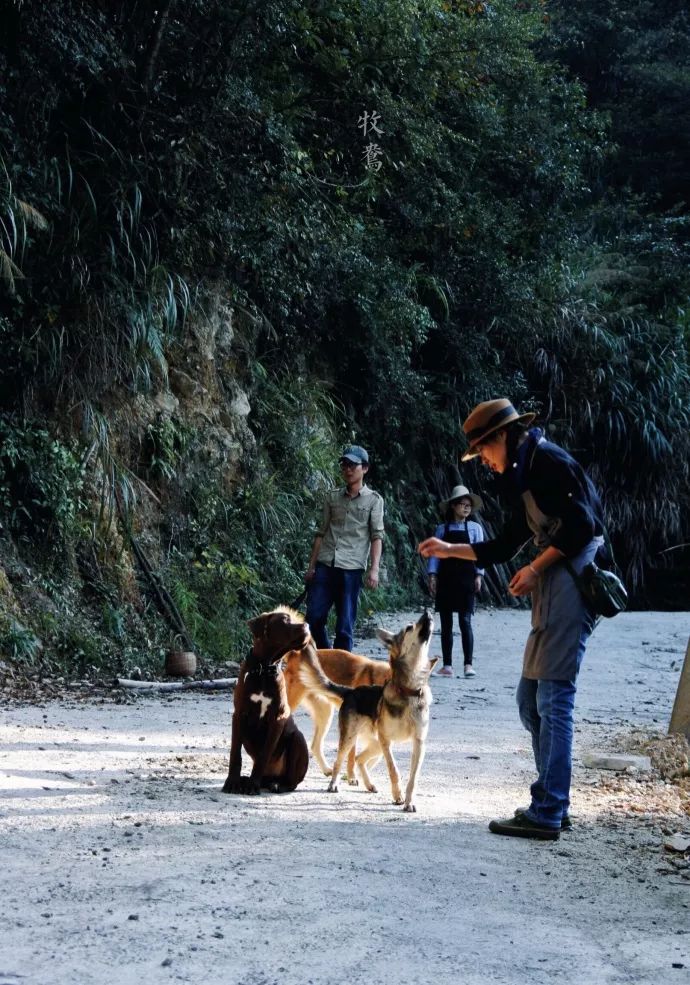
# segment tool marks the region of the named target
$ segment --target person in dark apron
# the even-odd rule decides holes
[[[494,539],[473,545],[448,543],[433,537],[418,545],[421,556],[476,561],[481,564],[506,562],[531,539],[537,552],[533,560],[517,570],[508,587],[513,596],[532,595],[531,631],[525,648],[522,675],[516,694],[521,722],[530,733],[537,772],[528,807],[518,809],[512,817],[491,821],[488,829],[497,834],[554,841],[573,826],[569,815],[574,706],[577,677],[595,618],[562,561],[566,559],[577,574],[590,561],[602,562],[604,526],[602,505],[591,480],[567,451],[546,440],[540,428],[529,428],[535,414],[518,414],[510,401],[504,398],[480,403],[462,425],[470,446],[462,461],[478,456],[498,477],[501,495],[511,508],[507,524]]]
[[[428,564],[429,590],[435,601],[436,610],[440,618],[443,665],[436,676],[454,677],[452,662],[453,638],[453,617],[457,612],[464,659],[464,676],[468,678],[476,676],[473,664],[474,638],[472,624],[476,595],[481,589],[483,571],[475,562],[456,558],[439,559],[431,557]],[[448,500],[440,505],[447,521],[437,528],[435,535],[447,543],[458,544],[471,544],[483,541],[484,537],[483,529],[479,523],[469,518],[473,509],[482,509],[481,499],[472,493],[464,486],[458,485],[452,491]]]

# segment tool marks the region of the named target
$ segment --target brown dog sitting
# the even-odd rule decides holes
[[[303,622],[294,622],[288,610],[260,614],[248,623],[253,639],[252,648],[240,667],[234,695],[229,772],[223,788],[223,792],[258,794],[263,787],[277,793],[294,791],[307,772],[309,755],[306,741],[291,716],[281,664],[282,657],[290,650],[303,648],[309,638],[309,629]],[[242,777],[242,746],[254,762],[250,777]]]
[[[253,638],[253,646],[240,668],[234,696],[229,772],[223,788],[223,792],[258,794],[262,788],[275,792],[289,792],[295,790],[307,772],[309,756],[306,740],[291,716],[281,662],[287,652],[306,648],[307,660],[323,687],[328,691],[334,687],[324,674],[319,664],[308,627],[301,616],[285,607],[280,607],[274,611],[260,615],[248,622]],[[242,777],[242,746],[254,762],[250,777]]]

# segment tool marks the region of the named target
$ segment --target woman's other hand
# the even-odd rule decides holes
[[[511,580],[508,587],[510,594],[517,597],[521,597],[530,594],[536,586],[538,577],[529,566],[524,566],[517,571]]]

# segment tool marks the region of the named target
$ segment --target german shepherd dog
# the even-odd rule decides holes
[[[424,755],[432,697],[428,681],[438,657],[429,662],[428,653],[433,626],[433,619],[426,609],[417,622],[409,625],[396,634],[380,629],[378,635],[388,648],[392,679],[383,685],[361,686],[352,689],[333,685],[326,692],[309,664],[303,664],[300,673],[308,693],[319,693],[332,702],[337,694],[343,696],[339,714],[339,745],[328,790],[337,793],[339,772],[348,758],[348,781],[355,783],[353,760],[359,768],[365,788],[371,792],[377,792],[367,770],[384,755],[388,768],[394,804],[403,804],[406,812],[416,812],[414,800],[417,782]],[[391,750],[392,742],[412,741],[413,745],[410,774],[403,800],[399,773]],[[352,757],[359,738],[362,744],[361,751]]]
[[[314,732],[310,747],[313,756],[325,776],[331,776],[332,769],[325,761],[323,743],[330,726],[335,709],[341,704],[341,698],[332,692],[326,697],[307,687],[301,679],[300,670],[304,661],[310,656],[305,649],[294,649],[284,657],[284,672],[288,702],[292,712],[301,704],[309,714],[314,724]],[[364,685],[384,685],[391,677],[391,667],[389,661],[377,660],[339,649],[317,649],[316,656],[327,678],[337,684],[352,688]]]

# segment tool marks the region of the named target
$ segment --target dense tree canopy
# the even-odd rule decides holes
[[[175,545],[189,559],[212,546],[223,556],[245,544],[234,605],[251,604],[251,588],[289,557],[280,586],[295,585],[319,483],[341,435],[357,435],[374,453],[377,483],[392,505],[389,565],[404,585],[415,579],[412,544],[433,522],[435,503],[458,476],[459,424],[474,402],[500,393],[540,410],[555,438],[564,440],[601,481],[615,544],[642,603],[654,599],[645,576],[660,566],[659,552],[688,540],[687,294],[688,14],[681,3],[591,4],[580,10],[564,3],[455,0],[356,0],[104,2],[4,2],[0,63],[2,342],[0,401],[7,448],[2,467],[5,508],[17,531],[33,528],[22,459],[69,471],[49,442],[84,442],[119,496],[154,474],[118,451],[113,414],[115,394],[164,391],[184,344],[188,322],[201,317],[214,293],[227,300],[246,348],[234,368],[255,405],[248,422],[259,442],[240,497],[272,475],[271,500],[284,504],[272,532],[291,536],[264,556],[266,504],[249,510],[223,496],[201,521],[188,502],[175,502],[190,519]],[[159,432],[154,443],[161,485],[174,485],[186,438]],[[487,480],[471,465],[462,476],[492,499]],[[286,402],[281,384],[300,388],[305,398]],[[53,487],[46,479],[41,497],[48,516]]]

